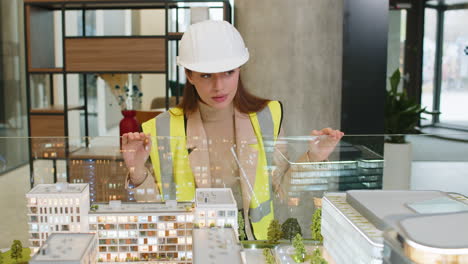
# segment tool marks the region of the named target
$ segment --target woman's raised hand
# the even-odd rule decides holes
[[[137,171],[144,169],[145,163],[148,158],[150,154],[151,148],[151,138],[149,134],[136,132],[134,133],[127,133],[122,136],[122,154],[126,165],[130,172]]]
[[[325,128],[321,130],[314,130],[311,132],[311,136],[316,136],[317,138],[309,142],[308,157],[311,162],[315,162],[327,160],[329,156],[333,151],[340,140],[345,134],[339,130],[334,130],[330,128]]]

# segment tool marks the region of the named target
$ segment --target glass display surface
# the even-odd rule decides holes
[[[0,188],[6,197],[0,206],[6,215],[19,215],[16,222],[8,217],[0,221],[0,230],[4,236],[3,247],[8,248],[14,239],[24,240],[23,247],[29,247],[33,255],[39,254],[46,243],[54,241],[52,234],[95,233],[95,262],[206,263],[204,257],[215,260],[230,256],[232,263],[266,263],[273,258],[279,263],[300,263],[301,256],[307,261],[324,258],[337,263],[347,258],[339,254],[340,242],[334,240],[344,235],[339,231],[354,214],[339,207],[324,213],[324,217],[335,220],[322,223],[322,199],[325,195],[334,206],[341,203],[333,198],[334,193],[346,196],[346,192],[352,190],[378,191],[385,187],[389,165],[394,157],[385,151],[384,135],[346,135],[337,143],[323,136],[306,136],[267,138],[255,138],[204,140],[194,137],[150,137],[132,145],[126,144],[121,148],[119,137],[73,138],[0,138],[10,146],[31,144],[31,162],[0,178],[5,182]],[[427,167],[442,163],[453,169],[466,165],[468,159],[455,147],[445,150],[435,143],[428,145],[431,135],[407,135],[407,140],[414,147],[408,161],[412,166],[410,174],[413,190],[429,189],[461,194],[441,200],[429,200],[405,203],[419,214],[449,212],[454,202],[465,208],[468,204],[462,186],[443,184],[435,177],[434,186],[424,185],[420,174],[428,172]],[[369,258],[383,264],[383,229],[367,229],[363,234],[380,233],[381,246],[356,246],[363,250],[370,249]],[[131,158],[146,150],[144,170],[140,175],[136,175],[138,164]],[[339,198],[354,209],[365,222],[369,220],[345,198]],[[418,210],[433,206],[426,201],[435,201],[440,210]],[[456,178],[465,173],[457,168]],[[348,231],[353,233],[354,227],[346,227]],[[401,149],[396,156],[405,156]],[[32,257],[31,264],[40,259]],[[8,148],[14,154],[14,148]],[[210,240],[213,244],[205,245]]]

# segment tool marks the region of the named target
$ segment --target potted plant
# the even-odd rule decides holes
[[[410,185],[412,151],[412,147],[410,143],[406,141],[405,135],[419,132],[416,128],[420,119],[420,114],[425,111],[413,98],[409,98],[405,90],[399,92],[398,88],[401,78],[399,69],[397,69],[389,79],[390,83],[390,90],[386,91],[385,114],[384,126],[386,137],[385,135],[384,155],[385,163],[383,181],[383,189],[409,189]]]

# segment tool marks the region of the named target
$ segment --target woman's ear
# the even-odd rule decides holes
[[[185,70],[185,74],[187,79],[190,83],[191,84],[193,85],[192,74],[192,72],[186,69]]]

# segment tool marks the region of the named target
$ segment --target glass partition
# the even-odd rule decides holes
[[[16,239],[27,241],[33,250],[38,250],[50,233],[66,231],[81,232],[96,231],[100,239],[98,254],[103,261],[133,259],[172,259],[192,261],[192,228],[215,227],[219,228],[234,227],[237,236],[239,214],[249,226],[244,230],[246,255],[254,259],[258,258],[255,248],[276,245],[271,243],[247,241],[262,236],[253,222],[264,217],[278,220],[280,225],[287,223],[300,230],[309,251],[320,244],[311,232],[314,212],[322,206],[321,199],[326,193],[356,190],[392,189],[437,190],[468,195],[468,189],[464,183],[467,176],[468,166],[467,143],[444,140],[440,135],[406,135],[407,144],[388,145],[385,141],[388,135],[346,135],[337,142],[325,136],[313,136],[266,138],[243,138],[238,140],[165,137],[138,139],[129,144],[125,138],[121,147],[119,137],[72,138],[0,138],[0,143],[8,147],[1,150],[0,170],[8,165],[8,157],[29,146],[31,150],[30,163],[0,176],[1,209],[8,217],[0,219],[0,231],[5,238],[1,247],[9,247],[8,243]],[[173,249],[152,251],[156,244],[174,245]],[[289,248],[292,238],[283,234],[281,241]],[[78,190],[78,196],[67,196],[73,189]],[[150,237],[155,244],[148,244]],[[108,218],[113,212],[115,219]],[[176,210],[176,215],[167,214]],[[266,236],[258,240],[266,240]]]

